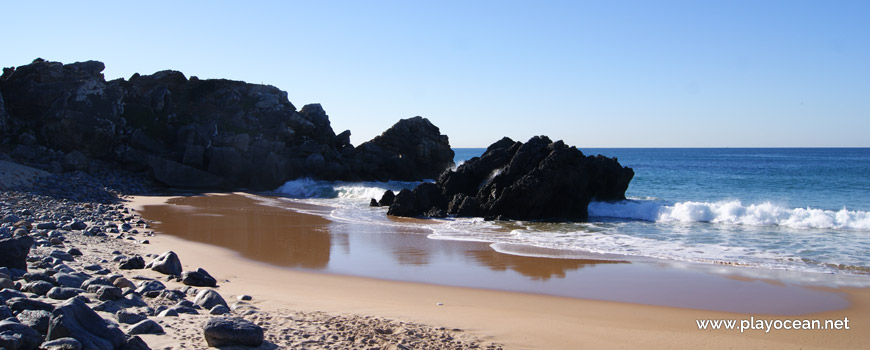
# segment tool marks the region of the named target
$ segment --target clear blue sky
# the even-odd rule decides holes
[[[91,59],[105,62],[107,79],[172,69],[203,78],[225,78],[273,85],[286,91],[297,108],[309,103],[322,103],[337,133],[350,128],[354,145],[376,136],[399,119],[420,115],[428,118],[450,136],[453,147],[483,147],[505,135],[521,141],[540,133],[581,147],[675,147],[870,146],[870,1],[576,1],[146,1],[142,2],[6,1],[1,5],[3,38],[0,47],[0,66],[19,66],[37,57],[68,63]]]

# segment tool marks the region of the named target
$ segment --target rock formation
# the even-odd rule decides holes
[[[131,78],[106,81],[102,73],[105,64],[95,61],[66,64],[36,59],[30,64],[14,68],[5,68],[0,79],[0,148],[20,163],[55,172],[80,170],[92,172],[107,165],[137,172],[146,172],[157,182],[173,187],[274,189],[288,180],[303,177],[327,180],[418,180],[435,177],[452,163],[453,154],[446,137],[425,118],[416,117],[400,121],[381,135],[357,148],[350,144],[350,130],[335,134],[325,111],[320,104],[305,105],[299,110],[288,100],[287,93],[271,86],[219,79],[202,80],[169,70],[147,75],[134,74]]]
[[[588,217],[587,206],[591,200],[621,200],[635,172],[630,168],[622,167],[616,159],[600,156],[585,156],[578,148],[567,146],[561,141],[553,142],[545,136],[534,137],[524,144],[505,138],[491,145],[481,157],[472,158],[454,170],[447,171],[440,175],[435,183],[423,183],[411,191],[405,190],[396,195],[394,203],[390,207],[388,214],[398,216],[443,216],[447,214],[523,220],[537,219],[584,220]]]

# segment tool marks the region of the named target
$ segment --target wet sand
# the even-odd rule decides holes
[[[858,348],[870,340],[866,328],[870,293],[865,289],[839,289],[813,288],[769,281],[736,278],[651,264],[600,262],[586,260],[530,258],[497,253],[483,243],[430,240],[420,232],[383,232],[384,228],[354,230],[326,219],[278,207],[262,205],[247,195],[220,195],[169,199],[170,205],[149,205],[137,199],[141,215],[156,222],[158,234],[150,248],[156,253],[171,249],[179,253],[186,268],[204,267],[219,279],[232,281],[222,285],[223,292],[251,294],[264,302],[264,307],[372,315],[466,329],[482,337],[493,337],[510,348],[644,347],[761,347],[784,348],[803,347]],[[781,315],[802,314],[799,318],[838,319],[850,317],[852,330],[747,332],[698,330],[694,320],[710,318],[745,319],[751,316],[784,319]],[[303,207],[304,211],[317,211],[325,208]]]

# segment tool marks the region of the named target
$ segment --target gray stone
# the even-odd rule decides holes
[[[160,334],[164,333],[164,329],[156,322],[150,319],[146,319],[137,323],[133,325],[128,329],[127,334],[133,335],[144,334]]]
[[[15,284],[11,279],[3,277],[0,277],[0,289],[13,288],[14,288]]]
[[[16,322],[8,320],[0,320],[0,348],[12,349],[13,350],[18,349],[27,350],[36,349],[42,342],[42,337],[37,331],[26,325]]]
[[[60,260],[68,262],[74,261],[74,256],[66,252],[58,250],[56,250],[49,253],[49,256],[53,257]]]
[[[16,312],[20,312],[26,310],[40,310],[51,311],[55,308],[53,305],[40,301],[34,299],[17,297],[6,300],[6,305],[11,309]]]
[[[34,281],[26,284],[24,287],[25,290],[41,296],[45,296],[54,286],[53,284],[42,280],[37,280],[39,281]]]
[[[59,300],[66,300],[73,297],[77,296],[85,291],[77,288],[61,287],[53,287],[46,295],[47,297],[52,299]]]
[[[171,275],[181,275],[182,271],[182,266],[177,254],[171,251],[169,251],[162,254],[147,264],[146,267],[164,274]]]
[[[212,289],[204,289],[199,292],[194,300],[194,303],[206,309],[210,309],[217,305],[229,306],[219,293]]]
[[[160,317],[178,317],[179,315],[179,313],[174,309],[170,308],[160,312],[157,316]]]
[[[87,229],[87,224],[81,221],[74,221],[70,226],[71,229],[74,230],[83,230]]]
[[[73,288],[81,288],[84,281],[81,277],[72,274],[66,273],[59,273],[54,275],[55,280],[59,286]]]
[[[114,300],[118,300],[123,298],[123,294],[121,289],[117,287],[113,286],[101,286],[96,293],[99,300],[103,301]]]
[[[133,269],[144,269],[146,265],[144,259],[139,255],[121,261],[119,265],[119,269],[124,269],[128,270]]]
[[[215,278],[210,275],[207,271],[199,267],[196,271],[185,271],[181,276],[183,284],[192,286],[205,287],[216,287],[217,282]]]
[[[44,230],[53,230],[57,228],[57,224],[53,222],[41,222],[43,223],[38,223],[36,226],[37,229]]]
[[[139,336],[134,335],[130,336],[128,335],[125,342],[119,350],[152,350]]]
[[[162,282],[151,280],[147,280],[139,283],[139,284],[135,291],[138,293],[143,295],[148,292],[158,292],[167,288],[165,286]]]
[[[132,312],[125,310],[121,310],[115,313],[117,319],[119,323],[128,324],[134,324],[147,319],[146,315],[142,313]]]
[[[204,327],[204,333],[207,343],[210,347],[233,346],[240,346],[257,347],[263,344],[264,337],[264,333],[261,327],[251,322],[241,318],[233,317],[216,317],[209,320]]]
[[[4,289],[0,290],[0,300],[4,299],[7,301],[13,298],[27,298],[27,295],[15,289],[9,288]]]
[[[41,344],[39,350],[82,350],[82,344],[74,338],[68,337],[45,342]]]
[[[212,315],[225,315],[229,313],[230,313],[230,311],[228,307],[224,305],[217,305],[215,306],[209,310],[209,314]]]
[[[94,277],[86,280],[81,284],[81,288],[85,290],[88,290],[92,288],[92,286],[99,286],[103,285],[108,286],[112,286],[112,283],[107,278],[103,277]],[[95,289],[94,292],[96,291]]]
[[[74,338],[81,342],[83,349],[106,350],[114,350],[119,348],[127,341],[122,331],[115,327],[111,326],[104,320],[80,298],[72,298],[57,307],[54,311],[46,339],[48,341],[68,337]]]
[[[43,310],[24,310],[19,313],[16,317],[21,323],[28,326],[32,328],[41,334],[46,334],[48,330],[49,324],[51,317],[51,313],[47,311]]]

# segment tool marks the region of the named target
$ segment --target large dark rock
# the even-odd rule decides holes
[[[38,300],[27,298],[19,297],[15,297],[10,299],[6,300],[6,305],[11,309],[16,312],[21,312],[25,310],[38,310],[51,311],[55,308],[52,304],[46,303]]]
[[[127,80],[121,79],[106,81],[102,74],[104,63],[94,61],[66,64],[38,59],[29,64],[4,70],[0,83],[0,139],[15,139],[10,154],[14,160],[47,168],[54,161],[56,171],[94,171],[106,165],[149,174],[155,181],[171,187],[273,190],[288,180],[305,177],[328,180],[418,180],[434,178],[451,164],[453,155],[446,137],[426,119],[417,117],[400,121],[381,135],[359,147],[350,144],[350,130],[335,135],[325,109],[319,104],[308,104],[299,110],[287,99],[287,93],[275,87],[221,79],[188,78],[182,72],[167,70],[148,75],[135,74]]]
[[[183,284],[192,286],[205,287],[216,287],[217,282],[215,278],[210,275],[207,271],[199,267],[196,271],[185,271],[181,276]]]
[[[36,131],[41,144],[67,152],[78,150],[87,156],[100,157],[110,154],[113,146],[119,138],[118,124],[124,107],[123,102],[124,91],[118,85],[106,82],[101,72],[105,68],[103,63],[95,61],[79,62],[65,65],[58,62],[51,62],[38,59],[31,64],[18,67],[4,75],[2,89],[7,111],[21,127]]]
[[[423,179],[434,179],[442,172],[453,164],[454,153],[450,147],[448,137],[441,134],[439,128],[435,126],[427,119],[418,116],[413,118],[405,119],[399,121],[379,136],[368,142],[362,144],[356,148],[357,160],[355,171],[364,179],[413,181]]]
[[[264,342],[264,333],[261,327],[247,320],[236,317],[216,317],[209,320],[204,327],[204,336],[209,347],[236,346],[259,347]]]
[[[216,291],[212,289],[202,289],[196,296],[194,300],[194,304],[198,305],[205,309],[210,309],[217,305],[229,306],[228,305],[221,295]]]
[[[442,210],[460,216],[476,216],[523,220],[539,219],[556,220],[585,220],[588,216],[587,206],[591,200],[625,200],[625,192],[634,173],[632,169],[621,166],[616,159],[600,156],[585,156],[582,152],[559,141],[553,142],[545,136],[534,137],[524,144],[505,138],[491,145],[482,156],[467,161],[455,170],[447,171],[440,175],[435,184],[425,183],[410,191],[398,195],[387,214],[399,216],[413,216],[441,214]]]
[[[73,337],[81,343],[83,349],[106,350],[114,350],[120,348],[126,341],[123,331],[109,324],[78,297],[70,299],[57,307],[52,313],[52,317],[46,338],[46,342],[67,337]]]
[[[6,267],[14,269],[18,269],[27,270],[27,259],[30,249],[34,242],[33,238],[26,236],[13,237],[15,238],[0,239],[0,261],[0,267]]]
[[[182,271],[182,266],[177,254],[171,251],[169,251],[162,254],[147,264],[146,267],[158,272],[169,275],[181,275]]]
[[[16,317],[21,323],[28,326],[32,328],[41,334],[46,334],[48,329],[51,317],[51,313],[49,311],[41,310],[24,310],[19,313]]]
[[[0,348],[4,348],[12,350],[36,350],[42,341],[42,337],[37,331],[26,325],[16,322],[13,320],[0,320]]]

